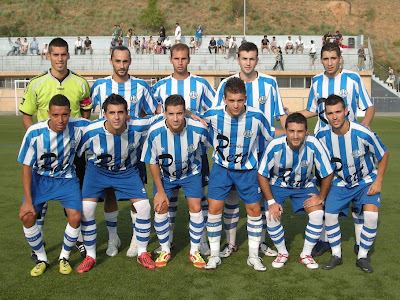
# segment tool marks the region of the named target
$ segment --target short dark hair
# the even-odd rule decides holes
[[[114,52],[114,51],[118,50],[119,51],[128,51],[130,60],[131,58],[131,53],[128,47],[122,45],[118,45],[118,46],[113,47],[111,51],[111,59],[112,59]]]
[[[50,99],[49,104],[49,109],[53,106],[67,106],[69,109],[70,107],[70,102],[67,97],[61,94],[56,94]]]
[[[190,53],[189,47],[185,44],[181,43],[179,43],[174,45],[170,48],[170,57],[172,57],[174,51],[181,51],[186,50],[187,52],[188,58],[190,58],[189,52]]]
[[[168,106],[178,106],[182,105],[185,111],[185,102],[184,98],[180,95],[176,94],[174,94],[167,97],[164,104],[165,110],[166,112]]]
[[[49,44],[48,48],[49,54],[52,50],[52,47],[61,47],[66,48],[67,52],[69,51],[69,47],[67,42],[63,39],[59,37],[52,39],[51,42]]]
[[[103,111],[106,112],[107,112],[108,105],[123,105],[126,112],[128,111],[127,101],[121,96],[114,93],[107,97],[102,106]]]
[[[331,94],[324,100],[325,106],[332,106],[337,104],[340,103],[343,105],[343,108],[346,108],[346,104],[343,98],[340,96],[333,94]]]
[[[328,51],[335,51],[338,57],[341,57],[341,51],[339,45],[336,43],[329,42],[324,45],[323,46],[321,49],[321,58],[323,53],[323,52]]]
[[[252,51],[256,51],[258,57],[258,48],[254,43],[250,42],[245,42],[241,44],[238,49],[238,57],[240,57],[240,52],[243,51],[249,52]]]
[[[244,83],[243,80],[238,77],[233,77],[229,79],[226,82],[224,89],[224,95],[226,98],[227,93],[239,94],[243,94],[246,95],[246,88]]]
[[[285,129],[287,129],[289,123],[293,123],[302,124],[306,125],[305,126],[306,131],[308,128],[307,120],[303,114],[296,112],[295,113],[291,113],[287,118],[285,122]]]

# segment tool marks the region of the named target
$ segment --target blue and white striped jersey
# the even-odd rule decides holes
[[[88,163],[91,163],[98,167],[113,171],[125,170],[131,168],[135,168],[140,157],[141,146],[152,123],[163,118],[159,115],[158,115],[150,118],[137,119],[133,119],[127,122],[127,129],[120,135],[115,135],[107,131],[105,127],[105,121],[104,119],[96,121],[87,126],[84,131],[79,148],[78,156],[82,156],[86,150]]]
[[[199,76],[192,74],[184,80],[180,80],[174,79],[171,75],[162,79],[155,84],[152,88],[154,96],[159,103],[164,104],[167,97],[173,94],[179,94],[184,98],[186,109],[199,114],[204,112],[212,106],[215,95],[215,92],[207,80]]]
[[[150,88],[146,81],[138,78],[132,77],[124,83],[119,83],[113,80],[111,75],[107,77],[99,79],[97,79],[94,83],[91,89],[91,97],[93,104],[93,110],[98,104],[100,107],[99,119],[103,117],[102,106],[107,97],[114,93],[124,97],[128,104],[129,115],[133,118],[140,118],[140,114],[143,110],[148,116],[154,114],[157,108],[158,104],[154,98]]]
[[[376,161],[380,161],[387,149],[378,136],[367,128],[355,122],[350,122],[350,130],[344,135],[337,135],[327,126],[321,129],[317,132],[316,136],[326,147],[330,153],[332,162],[336,164],[335,178],[333,184],[337,186],[345,186],[349,188],[360,185],[370,184],[376,179],[377,171]]]
[[[171,181],[178,179],[182,179],[192,175],[198,174],[201,170],[201,165],[202,161],[201,156],[205,148],[208,144],[208,129],[199,122],[185,117],[186,125],[181,133],[174,133],[169,130],[164,120],[152,125],[148,132],[148,136],[144,144],[142,154],[141,160],[148,164],[158,164],[161,168],[162,176],[167,178]]]
[[[285,114],[283,107],[282,101],[276,80],[274,77],[258,72],[258,76],[254,81],[245,83],[246,87],[246,105],[249,106],[254,107],[262,111],[265,115],[270,125],[274,127],[274,120],[280,116]],[[239,77],[239,73],[236,74],[225,79],[221,82],[217,90],[217,94],[215,100],[215,106],[223,105],[223,100],[224,92],[226,81],[230,78],[235,77]]]
[[[367,92],[365,87],[359,74],[355,72],[347,70],[342,70],[336,77],[332,78],[327,77],[324,73],[319,74],[313,77],[310,89],[306,110],[318,114],[318,121],[315,129],[315,133],[320,128],[329,125],[325,115],[325,108],[324,101],[320,98],[326,98],[330,95],[334,94],[342,97],[347,105],[349,111],[348,120],[351,121],[357,121],[357,107],[364,111],[369,107],[373,106],[371,99]]]
[[[29,127],[23,139],[17,160],[20,163],[32,167],[33,171],[40,175],[58,178],[72,178],[76,176],[74,163],[73,162],[77,149],[82,137],[82,129],[91,122],[82,118],[76,119],[70,118],[66,129],[62,132],[58,133],[50,129],[48,125],[48,120],[37,123]]]
[[[273,139],[268,145],[264,153],[260,163],[258,172],[263,176],[269,178],[270,184],[278,187],[289,188],[307,188],[315,186],[316,178],[314,171],[314,167],[322,179],[334,172],[334,165],[330,160],[329,154],[323,145],[313,136],[306,136],[304,143],[298,150],[293,151],[288,145],[286,135]]]
[[[246,110],[240,117],[231,117],[225,110],[225,106],[220,106],[208,110],[202,117],[209,123],[210,144],[214,146],[213,158],[214,162],[228,169],[241,170],[249,170],[258,168],[258,152],[262,152],[263,149],[258,149],[259,141],[271,141],[275,134],[275,128],[271,127],[265,115],[259,110],[250,106],[246,106]]]

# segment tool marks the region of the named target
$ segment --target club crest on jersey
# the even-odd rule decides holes
[[[130,98],[130,102],[133,103],[137,103],[138,101],[138,99],[136,95],[132,95]]]
[[[198,94],[197,93],[196,91],[191,91],[189,95],[190,98],[193,99],[197,99]]]
[[[352,152],[352,156],[356,158],[357,158],[361,156],[362,156],[362,151],[360,150],[355,150],[353,151]]]
[[[266,96],[262,96],[258,99],[260,104],[265,104],[267,100],[267,97]]]
[[[339,96],[343,97],[341,98],[347,97],[348,93],[346,89],[341,89],[339,92]]]
[[[251,138],[251,137],[253,134],[254,133],[250,130],[246,130],[245,132],[244,130],[243,136],[246,138]]]
[[[196,149],[194,145],[192,144],[188,146],[188,153],[193,153]]]
[[[306,160],[304,160],[300,162],[300,167],[308,167],[308,161]]]

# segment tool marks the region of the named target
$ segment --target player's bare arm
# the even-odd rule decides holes
[[[161,179],[161,175],[159,166],[156,164],[150,164],[149,166],[151,174],[153,178],[154,183],[157,189],[157,193],[155,194],[153,202],[154,204],[154,209],[157,213],[158,212],[162,211],[164,207],[168,208],[169,202],[168,198],[163,187]]]
[[[384,174],[386,170],[388,162],[389,153],[390,152],[386,151],[381,160],[378,164],[377,176],[376,179],[371,185],[368,191],[368,195],[374,195],[380,192],[381,192],[382,185]]]
[[[304,202],[304,208],[309,208],[314,206],[323,205],[326,197],[329,191],[334,174],[332,173],[321,180],[320,193],[318,194],[310,194],[310,197],[305,201]]]
[[[265,177],[260,174],[258,174],[258,180],[264,199],[266,199],[268,203],[268,207],[269,217],[273,219],[274,220],[280,220],[281,215],[283,211],[282,206],[274,201],[273,199],[273,195],[271,190],[268,178]]]
[[[32,170],[31,166],[23,165],[22,170],[22,181],[23,189],[25,200],[20,207],[19,213],[19,217],[22,221],[26,215],[30,214],[35,215],[36,213],[32,203],[31,186],[32,174]]]
[[[361,123],[363,125],[367,127],[369,127],[374,117],[375,111],[375,110],[374,106],[371,106],[367,108],[365,112],[365,115]]]

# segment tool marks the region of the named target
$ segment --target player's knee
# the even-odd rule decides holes
[[[256,217],[261,215],[261,208],[259,204],[252,204],[250,205],[246,205],[246,210],[248,215],[252,217]]]
[[[74,228],[76,228],[80,226],[81,220],[81,212],[78,212],[80,211],[69,209],[71,210],[67,210],[68,223]]]
[[[28,228],[32,227],[35,224],[36,220],[36,215],[32,213],[28,213],[20,217],[21,222],[22,221],[24,227]]]

